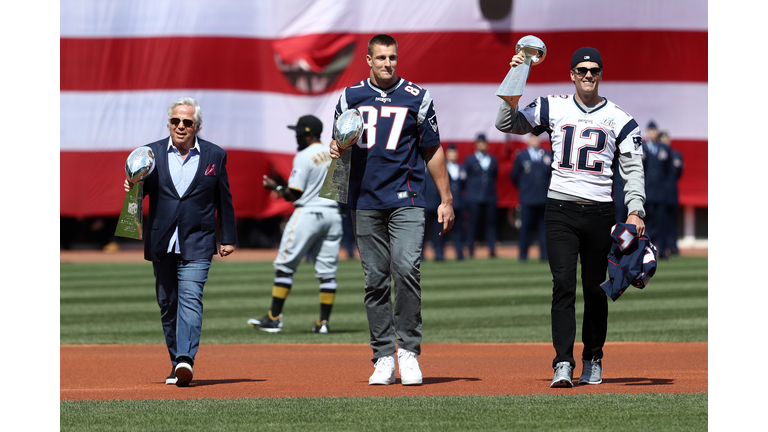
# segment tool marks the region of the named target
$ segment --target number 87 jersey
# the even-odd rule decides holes
[[[434,105],[430,94],[426,89],[400,78],[396,84],[386,89],[381,89],[366,79],[357,84],[344,89],[336,106],[335,113],[336,118],[347,109],[357,108],[363,116],[364,130],[361,139],[347,150],[352,150],[349,184],[350,196],[350,207],[356,209],[386,209],[413,206],[425,207],[425,177],[427,173],[421,147],[441,145]]]
[[[539,134],[545,131],[549,133],[553,157],[552,167],[551,190],[598,202],[612,202],[612,175],[617,168],[613,164],[618,160],[616,152],[642,154],[642,144],[639,127],[633,117],[615,104],[605,99],[588,113],[576,102],[573,95],[550,95],[535,100],[520,111],[534,128],[534,133]]]

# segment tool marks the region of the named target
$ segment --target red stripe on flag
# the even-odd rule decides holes
[[[350,43],[355,43],[351,62],[324,91],[333,91],[352,84],[368,76],[368,67],[365,61],[370,34],[319,34],[277,40],[222,37],[178,37],[88,39],[60,38],[60,91],[100,91],[166,89],[210,89],[276,92],[290,94],[301,94],[278,67],[276,54],[289,64],[300,58],[315,72],[330,64],[336,52]],[[549,48],[545,63],[534,68],[529,78],[530,83],[567,82],[571,54],[580,46],[594,46],[602,52],[606,80],[617,81],[708,82],[708,32],[685,31],[573,31],[569,32],[536,33]],[[418,83],[500,83],[509,69],[508,62],[522,33],[441,32],[392,34],[398,40],[400,59],[398,74]]]
[[[71,152],[61,151],[60,156],[60,217],[117,217],[122,207],[124,198],[123,183],[125,179],[124,167],[129,151],[95,152]],[[293,211],[293,205],[262,187],[262,175],[267,174],[274,178],[278,175],[287,181],[291,171],[293,155],[231,150],[227,152],[227,170],[237,218],[264,218],[287,215]],[[84,166],[90,167],[86,170],[80,169]]]
[[[101,152],[64,152],[60,153],[60,217],[115,217],[119,214],[124,198],[122,186],[125,176],[123,170],[128,151]],[[262,187],[262,175],[279,176],[287,180],[291,170],[293,155],[236,150],[229,150],[227,167],[236,215],[240,218],[264,218],[289,215],[293,209],[292,205],[281,198],[276,198]],[[680,205],[708,207],[707,141],[684,141],[674,140],[672,146],[683,154],[684,170],[679,182]],[[497,180],[498,206],[502,208],[515,207],[518,202],[518,194],[509,178],[516,151],[526,147],[520,140],[508,143],[492,143],[488,151],[498,159],[499,169]],[[460,162],[474,151],[472,142],[455,142],[460,154]],[[82,166],[88,166],[89,170],[82,170]],[[546,141],[543,146],[548,149]]]

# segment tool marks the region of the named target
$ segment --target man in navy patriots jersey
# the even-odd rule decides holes
[[[417,357],[421,353],[422,325],[421,311],[420,260],[424,239],[425,175],[432,175],[442,201],[438,209],[438,223],[443,225],[441,236],[451,229],[454,219],[451,194],[444,155],[440,142],[437,119],[430,94],[426,89],[397,76],[398,49],[396,40],[388,35],[379,34],[370,39],[366,59],[370,69],[370,77],[343,90],[335,110],[336,118],[348,109],[358,108],[364,119],[364,132],[359,142],[342,151],[352,151],[348,198],[358,249],[365,275],[365,301],[375,370],[368,383],[386,385],[395,383],[395,352],[403,385],[421,385],[422,377]],[[337,158],[342,154],[335,142],[331,142],[331,157]],[[394,312],[390,295],[392,281],[394,281]]]
[[[550,387],[572,387],[574,363],[573,350],[576,331],[575,304],[577,281],[577,261],[581,260],[581,276],[584,300],[582,371],[579,384],[600,384],[602,380],[602,359],[607,330],[608,301],[600,285],[606,278],[607,258],[612,246],[611,229],[615,222],[615,208],[612,198],[613,173],[618,167],[624,186],[624,198],[629,214],[625,223],[635,225],[639,236],[645,233],[643,204],[645,199],[642,147],[639,126],[627,112],[598,94],[598,87],[603,77],[602,60],[599,51],[590,47],[582,47],[575,51],[571,58],[570,77],[575,86],[574,94],[540,97],[521,110],[502,102],[497,115],[496,126],[500,131],[518,134],[533,133],[538,135],[546,131],[550,137],[553,152],[552,173],[545,212],[545,236],[554,286],[551,313],[553,345],[557,354],[552,362],[555,373]],[[513,57],[510,65],[516,67],[524,62],[522,51]]]

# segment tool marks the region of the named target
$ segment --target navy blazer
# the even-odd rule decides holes
[[[665,189],[667,178],[670,174],[671,160],[669,147],[660,143],[656,143],[658,150],[656,156],[651,152],[646,141],[643,144],[643,160],[645,183],[645,192],[646,196],[645,203],[652,204],[663,204],[666,200],[666,193]]]
[[[532,160],[527,148],[516,152],[516,157],[510,175],[511,180],[518,190],[520,204],[526,206],[545,205],[547,201],[547,195],[551,177],[551,157],[550,153],[542,149],[537,150],[541,157],[537,162]]]
[[[431,211],[436,211],[441,203],[441,199],[436,185],[428,171],[425,175],[425,183],[426,185],[425,190],[426,210]]]
[[[465,183],[465,188],[466,193],[465,198],[465,202],[482,203],[496,203],[497,199],[496,186],[496,180],[498,169],[498,164],[496,158],[490,154],[491,161],[488,170],[483,170],[474,153],[465,159],[463,166],[463,170],[466,176]]]
[[[144,255],[146,260],[157,262],[166,254],[170,240],[178,224],[180,247],[182,260],[209,259],[218,252],[216,246],[216,220],[218,219],[222,244],[237,244],[235,216],[226,167],[227,155],[224,149],[208,141],[197,138],[200,149],[199,167],[183,197],[178,195],[168,168],[168,148],[169,137],[146,145],[152,149],[155,157],[155,169],[144,181],[143,193],[149,196],[148,218],[144,223]]]
[[[683,170],[683,158],[681,153],[674,149],[668,147],[671,155],[670,172],[666,179],[664,188],[665,190],[665,203],[668,205],[675,206],[679,205],[679,193],[678,182]]]

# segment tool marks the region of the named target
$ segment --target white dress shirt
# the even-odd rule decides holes
[[[198,169],[200,158],[200,146],[195,136],[195,146],[191,148],[186,158],[183,158],[179,150],[173,145],[173,141],[169,138],[168,149],[168,166],[171,177],[177,192],[180,197],[184,195],[189,185],[192,181]],[[169,253],[173,253],[180,254],[180,243],[178,240],[179,232],[177,226],[170,240],[167,251]]]

